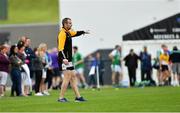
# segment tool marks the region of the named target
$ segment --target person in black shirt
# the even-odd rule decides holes
[[[136,81],[136,70],[138,66],[138,62],[139,56],[135,54],[133,49],[131,49],[129,54],[124,58],[125,64],[126,67],[127,65],[128,70],[130,85],[130,86],[134,86]]]
[[[170,58],[169,59],[172,64],[173,79],[173,81],[172,85],[175,86],[179,84],[180,84],[180,52],[176,46],[175,47],[174,45],[173,50],[170,55]],[[177,78],[179,83],[176,83],[176,76]]]
[[[23,62],[22,61],[17,55],[18,49],[16,45],[12,45],[10,49],[10,54],[9,56],[11,64],[11,74],[10,72],[12,82],[11,95],[12,96],[14,96],[14,92],[16,91],[16,95],[19,96],[23,96],[22,92],[22,88],[21,69],[20,69]]]

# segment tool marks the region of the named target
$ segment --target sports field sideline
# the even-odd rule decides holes
[[[123,88],[125,89],[104,88],[99,91],[90,89],[85,90],[81,90],[82,95],[89,100],[87,102],[79,103],[74,102],[74,100],[72,90],[68,90],[66,97],[71,102],[65,103],[58,103],[57,100],[59,91],[50,91],[51,95],[49,96],[37,97],[33,96],[29,97],[10,97],[8,93],[6,96],[0,99],[0,112],[25,112],[23,111],[30,112],[124,112],[128,111],[133,112],[173,112],[179,112],[180,110],[180,87],[151,87],[147,88]]]

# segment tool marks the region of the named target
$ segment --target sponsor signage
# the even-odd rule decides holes
[[[153,24],[149,25],[145,27],[134,31],[125,35],[123,35],[123,41],[134,40],[175,40],[180,39],[180,13],[175,15],[160,21]]]

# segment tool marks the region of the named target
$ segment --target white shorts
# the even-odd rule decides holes
[[[42,71],[42,78],[45,79],[46,79],[47,75],[47,72],[44,68]]]
[[[6,85],[8,74],[9,73],[0,71],[0,85]]]
[[[117,72],[121,73],[122,71],[121,67],[119,66],[121,65],[111,65],[111,68],[113,72]]]
[[[21,72],[22,82],[24,85],[31,86],[32,84],[32,82],[30,76],[30,72],[29,68],[27,64],[23,64],[22,67],[25,72]]]
[[[84,70],[83,68],[79,68],[75,70],[76,74],[83,74]]]
[[[21,72],[22,84],[26,86],[30,86],[31,84],[28,76],[26,72]]]

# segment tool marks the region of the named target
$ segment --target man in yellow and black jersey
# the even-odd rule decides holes
[[[69,61],[67,62],[72,62],[72,37],[79,36],[83,34],[85,34],[85,32],[83,31],[78,31],[76,32],[71,30],[67,30],[64,28],[62,28],[59,34],[58,39],[58,44],[59,56],[60,60],[59,58],[60,63],[59,61],[60,66],[60,70],[64,70],[61,64],[62,64],[64,59],[66,59]],[[72,70],[75,68],[71,67],[67,67],[68,70]]]
[[[59,61],[59,66],[61,71],[62,69],[64,76],[63,82],[61,86],[60,96],[58,100],[58,102],[67,102],[69,101],[65,98],[64,97],[65,92],[70,82],[72,88],[76,95],[75,101],[82,102],[86,100],[84,98],[80,96],[80,94],[78,90],[77,84],[77,80],[74,71],[74,67],[72,63],[72,37],[81,36],[79,35],[85,34],[89,34],[89,32],[81,31],[74,31],[71,29],[72,25],[72,22],[70,18],[65,18],[62,20],[62,24],[63,26],[59,33],[58,38],[58,49],[59,53],[58,55]]]

